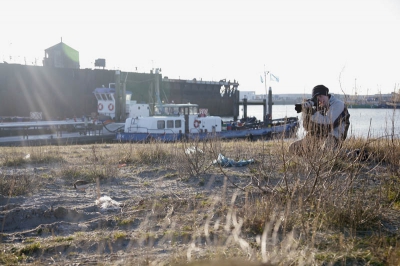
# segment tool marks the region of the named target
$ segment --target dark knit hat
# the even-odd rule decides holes
[[[329,89],[323,85],[318,85],[314,87],[312,91],[312,98],[314,98],[319,95],[328,95],[329,91]]]

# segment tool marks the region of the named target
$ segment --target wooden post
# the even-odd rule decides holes
[[[273,106],[272,97],[272,89],[273,88],[269,87],[268,98],[268,107],[269,119],[272,119],[272,104]]]
[[[243,101],[243,114],[245,120],[247,117],[247,98],[244,98]]]
[[[233,120],[236,121],[237,121],[239,114],[239,101],[240,103],[239,96],[239,92],[237,89],[234,93],[233,98],[234,96],[233,104],[234,102],[233,107]]]
[[[263,100],[263,119],[264,125],[267,125],[268,121],[267,116],[267,102],[265,97]]]

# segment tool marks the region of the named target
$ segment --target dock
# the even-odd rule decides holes
[[[0,146],[30,146],[53,145],[60,145],[83,144],[108,142],[112,142],[115,137],[114,133],[103,130],[103,125],[90,123],[83,121],[67,120],[65,121],[41,121],[19,122],[0,122]]]
[[[114,143],[116,138],[114,134],[88,135],[83,135],[78,132],[74,132],[72,133],[63,133],[62,136],[54,134],[32,135],[27,139],[23,136],[16,136],[0,137],[0,146],[5,147],[28,146],[35,146],[58,145],[71,145],[82,144],[105,143]]]
[[[246,98],[237,101],[237,105],[235,109],[239,111],[239,105],[243,105],[243,114],[245,120],[247,117],[247,106],[250,105],[262,105],[263,107],[263,119],[265,124],[269,123],[272,118],[272,104],[273,106],[272,97],[272,89],[273,88],[269,87],[268,97],[268,101],[267,103],[267,99],[253,100],[249,100]],[[233,118],[235,119],[233,120],[237,120],[237,116]]]

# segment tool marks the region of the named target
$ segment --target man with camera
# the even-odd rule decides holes
[[[294,105],[297,113],[302,113],[303,122],[303,126],[307,134],[303,139],[293,142],[289,147],[289,152],[297,154],[303,154],[315,148],[323,148],[334,149],[339,147],[341,142],[346,139],[348,130],[350,123],[349,119],[350,115],[344,103],[329,93],[329,89],[323,85],[316,85],[312,91],[312,98],[307,100],[302,103]]]

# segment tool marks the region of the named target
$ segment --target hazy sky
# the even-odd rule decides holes
[[[149,72],[151,68],[161,68],[163,75],[172,79],[237,80],[240,84],[239,89],[243,91],[253,90],[263,94],[265,85],[259,81],[265,69],[279,77],[280,82],[266,83],[273,86],[273,93],[309,93],[316,84],[323,84],[330,88],[330,92],[354,94],[355,86],[359,94],[389,93],[400,88],[400,0],[105,0],[3,0],[0,19],[1,30],[0,55],[4,61],[32,64],[36,61],[41,66],[45,49],[62,41],[80,52],[80,68],[94,68],[94,61],[98,58],[106,58],[106,68],[127,71]]]

